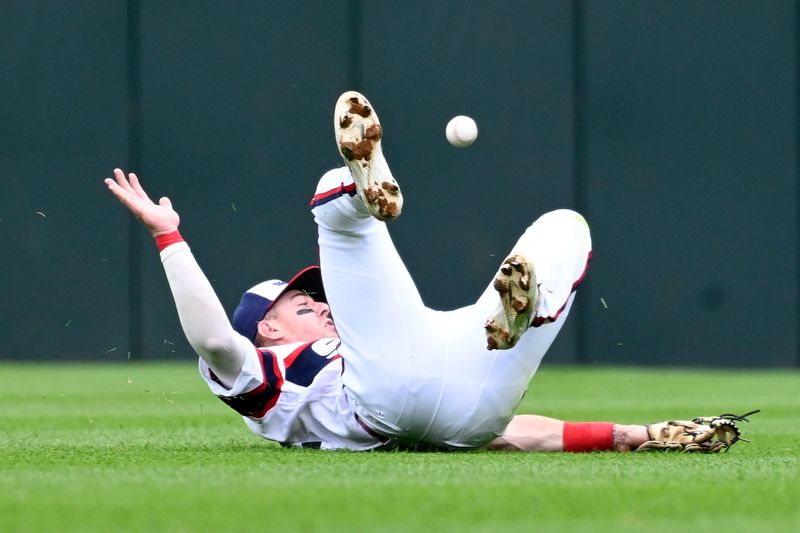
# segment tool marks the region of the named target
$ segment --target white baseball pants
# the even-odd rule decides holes
[[[400,440],[461,448],[481,447],[504,432],[543,357],[567,317],[577,285],[584,276],[591,251],[589,228],[582,216],[566,209],[547,213],[530,225],[511,251],[522,253],[533,263],[541,293],[536,314],[547,323],[527,330],[515,347],[508,350],[487,351],[484,323],[495,310],[500,298],[490,283],[476,303],[453,311],[436,311],[425,306],[387,231],[386,224],[371,217],[356,194],[346,166],[326,173],[318,185],[312,210],[318,227],[320,263],[327,299],[342,343],[340,351],[344,360],[343,383],[360,419],[377,433]]]

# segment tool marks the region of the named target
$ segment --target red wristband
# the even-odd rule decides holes
[[[605,451],[613,449],[613,428],[614,424],[605,422],[599,422],[577,423],[565,422],[563,430],[563,451],[570,452]]]
[[[162,234],[155,237],[155,241],[159,251],[160,252],[172,244],[180,242],[185,242],[178,230],[166,234]]]

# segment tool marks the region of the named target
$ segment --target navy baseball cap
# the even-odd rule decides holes
[[[326,302],[321,276],[320,268],[316,266],[311,266],[302,270],[287,282],[277,279],[265,281],[256,285],[245,292],[233,314],[232,324],[233,329],[253,342],[256,336],[258,324],[277,299],[288,290],[298,290],[303,291],[313,297],[315,301]]]

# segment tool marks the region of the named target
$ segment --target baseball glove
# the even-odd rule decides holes
[[[755,410],[742,415],[722,414],[718,416],[699,417],[689,421],[669,421],[651,424],[647,426],[649,440],[638,447],[635,451],[670,450],[678,450],[685,453],[697,452],[702,453],[716,453],[724,449],[726,453],[730,447],[738,441],[750,442],[742,438],[737,423],[742,421],[749,422],[747,417],[761,411]]]

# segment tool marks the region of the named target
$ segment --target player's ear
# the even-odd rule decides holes
[[[257,327],[258,335],[266,339],[273,341],[281,340],[285,335],[276,320],[270,319],[264,319],[259,322]]]

